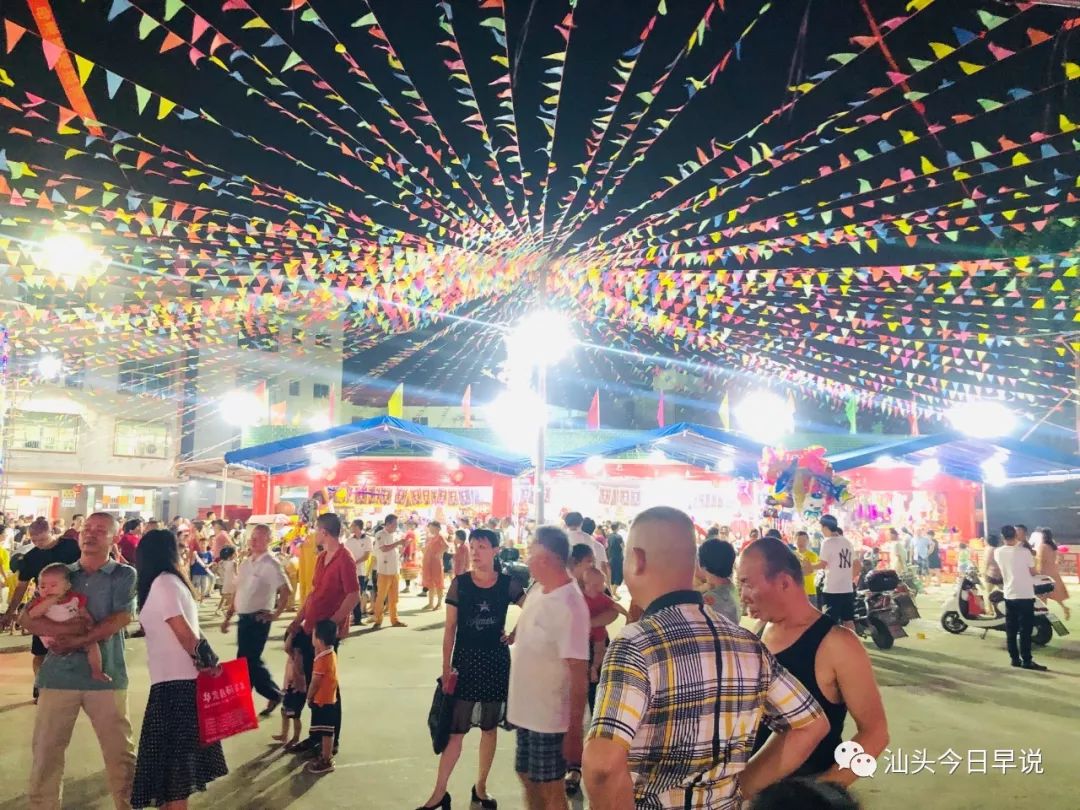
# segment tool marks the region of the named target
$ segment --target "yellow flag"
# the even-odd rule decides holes
[[[403,383],[397,386],[388,401],[387,407],[389,417],[403,418]]]

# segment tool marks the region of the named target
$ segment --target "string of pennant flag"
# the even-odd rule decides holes
[[[1077,12],[1029,3],[837,0],[849,7],[826,16],[811,4],[706,0],[615,11],[584,0],[474,0],[411,5],[366,0],[340,8],[290,0],[272,6],[239,0],[113,0],[100,6],[17,0],[0,10],[0,263],[11,352],[78,350],[86,367],[156,357],[167,375],[185,345],[199,341],[210,364],[234,350],[237,331],[256,345],[341,320],[348,357],[371,356],[366,375],[388,382],[419,374],[431,388],[467,385],[461,374],[498,376],[499,331],[528,306],[532,288],[583,325],[588,369],[616,386],[641,386],[644,369],[678,359],[692,363],[717,397],[762,375],[800,396],[893,414],[938,415],[954,399],[1014,399],[1035,413],[1069,396],[1080,339],[1080,237],[1057,244],[1080,219]],[[76,233],[105,257],[97,272],[82,278],[59,277],[42,263],[37,245],[58,232]],[[716,112],[734,94],[753,96],[755,75],[782,92]],[[826,26],[848,25],[842,51],[822,46]],[[610,61],[599,79],[579,81],[601,54]],[[796,55],[780,71],[775,54]],[[100,290],[127,289],[122,301]]]

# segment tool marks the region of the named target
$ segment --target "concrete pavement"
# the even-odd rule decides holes
[[[1076,807],[1073,755],[1080,742],[1080,621],[1070,623],[1075,635],[1055,639],[1035,656],[1053,669],[1046,675],[1009,668],[1003,634],[948,636],[936,623],[942,592],[924,594],[918,602],[926,619],[911,625],[912,638],[901,640],[888,653],[870,649],[889,715],[892,737],[892,768],[907,760],[909,774],[886,774],[883,760],[874,779],[863,779],[856,791],[867,809],[1039,807],[1045,810]],[[418,611],[426,602],[414,595],[402,595],[402,617],[410,627],[357,632],[342,646],[340,668],[343,678],[344,728],[337,772],[316,778],[303,771],[301,762],[269,745],[281,722],[276,716],[257,730],[226,741],[225,749],[231,773],[193,801],[195,807],[294,808],[304,807],[406,810],[417,807],[429,794],[436,767],[425,722],[440,659],[441,617]],[[0,810],[23,807],[34,708],[28,701],[32,681],[27,654],[0,655],[0,712],[7,738],[0,751]],[[83,718],[77,725],[68,755],[65,808],[109,808],[100,756],[91,727]],[[523,807],[513,768],[513,737],[503,732],[489,788],[504,809]],[[136,730],[140,727],[148,686],[143,641],[129,641],[131,719]],[[465,807],[475,775],[478,735],[471,735],[450,786],[457,808]],[[205,633],[223,658],[234,652],[235,636],[223,638],[209,609],[203,612]],[[268,648],[268,660],[276,676],[284,670],[280,623]],[[1020,750],[1040,749],[1042,773],[1020,773],[1022,764],[1033,770],[1032,758]],[[986,751],[986,775],[967,773],[979,767],[979,751]],[[962,759],[950,776],[948,762],[950,750]],[[994,767],[995,752],[1000,752],[999,770]],[[1014,767],[1003,761],[1011,751]]]

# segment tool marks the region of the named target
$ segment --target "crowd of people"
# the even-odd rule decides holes
[[[314,517],[310,532],[289,546],[266,525],[230,525],[208,513],[206,521],[118,521],[106,512],[75,518],[70,529],[37,518],[18,527],[27,543],[2,561],[15,569],[1,626],[17,621],[32,637],[36,709],[29,797],[32,807],[59,807],[66,747],[80,710],[87,714],[100,742],[110,791],[117,807],[185,806],[188,797],[228,771],[222,745],[199,745],[195,684],[199,671],[216,671],[219,661],[200,629],[200,608],[218,587],[222,632],[236,631],[236,655],[247,660],[252,691],[264,697],[263,718],[282,713],[281,746],[309,759],[311,774],[331,773],[341,741],[342,708],[336,651],[354,625],[402,627],[397,597],[418,576],[428,611],[445,610],[439,683],[449,702],[449,732],[424,809],[450,808],[449,782],[471,729],[479,729],[479,764],[469,799],[485,809],[498,807],[487,788],[501,727],[515,730],[515,763],[529,808],[565,807],[584,782],[592,807],[722,808],[787,806],[800,795],[831,798],[829,806],[856,806],[843,789],[857,777],[833,758],[849,714],[864,752],[877,757],[888,743],[888,726],[869,657],[850,627],[861,556],[833,516],[822,516],[814,536],[801,530],[787,541],[777,530],[753,531],[738,548],[723,525],[704,532],[680,511],[658,506],[636,516],[624,540],[622,527],[566,512],[560,526],[531,527],[514,538],[507,523],[494,520],[449,530],[432,520],[423,529],[390,513],[378,522],[343,521],[330,511]],[[1045,669],[1031,659],[1032,576],[1053,570],[1056,600],[1068,598],[1056,566],[1053,532],[1006,525],[984,561],[988,580],[1004,585],[1013,666]],[[151,689],[136,752],[127,712],[126,630],[134,619],[146,641]],[[893,565],[934,576],[936,540],[891,533]],[[263,659],[273,623],[293,606],[297,610],[285,633],[286,664],[280,686]],[[529,586],[506,571],[505,547],[526,540]],[[626,623],[613,639],[608,630],[621,615]],[[740,626],[744,616],[758,623],[754,633]],[[417,560],[413,578],[404,576],[410,560]],[[511,627],[510,606],[521,608]]]

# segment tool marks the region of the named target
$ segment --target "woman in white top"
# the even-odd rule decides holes
[[[221,743],[200,746],[196,702],[195,679],[200,669],[213,669],[218,663],[205,640],[200,637],[198,613],[192,587],[181,567],[177,540],[170,531],[158,530],[147,533],[141,540],[137,564],[139,619],[145,634],[151,687],[141,733],[132,796],[133,808],[164,807],[170,810],[184,810],[192,793],[205,790],[207,783],[228,773]]]

